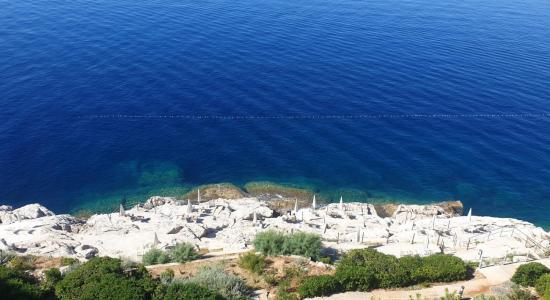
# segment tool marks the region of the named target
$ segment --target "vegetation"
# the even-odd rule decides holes
[[[14,256],[8,263],[9,266],[17,270],[25,271],[30,270],[34,270],[35,266],[36,257],[31,255],[24,255],[22,256]]]
[[[321,262],[325,264],[331,264],[333,263],[330,257],[326,256],[324,257],[322,257],[318,260]]]
[[[169,258],[170,256],[172,262],[184,263],[185,262],[197,259],[199,256],[195,249],[195,248],[192,244],[188,243],[177,243],[169,252]]]
[[[467,279],[471,276],[472,270],[465,262],[455,256],[438,254],[425,257],[409,256],[399,258],[381,253],[373,249],[357,249],[346,253],[337,265],[336,272],[334,278],[339,284],[339,288],[343,291],[369,291],[376,288],[395,288],[435,282],[448,282]],[[326,292],[331,288],[321,289],[315,295],[315,290],[309,287],[315,283],[309,283],[302,290],[310,296],[322,296]]]
[[[188,281],[209,289],[219,294],[225,298],[230,300],[235,299],[249,299],[252,294],[251,290],[242,279],[232,274],[226,272],[221,265],[217,265],[213,266],[206,266],[199,270],[197,274]]]
[[[144,265],[148,265],[163,264],[168,263],[172,260],[171,259],[166,252],[159,249],[153,248],[148,251],[143,255],[142,260],[142,261]]]
[[[63,257],[60,262],[61,266],[68,266],[76,264],[80,263],[79,262],[76,258]]]
[[[337,292],[341,291],[341,285],[339,281],[333,276],[329,275],[322,275],[318,276],[314,276],[306,278],[298,288],[298,294],[303,298],[321,296],[327,296]]]
[[[292,234],[286,234],[272,230],[263,232],[257,234],[253,242],[255,249],[261,252],[265,255],[298,255],[308,257],[316,260],[321,257],[322,243],[320,236],[313,234],[300,232]]]
[[[150,276],[143,266],[132,270],[124,270],[121,266],[121,261],[117,259],[105,257],[97,257],[90,260],[65,276],[56,286],[55,290],[56,296],[63,300],[76,299],[150,299],[157,284]]]
[[[536,282],[542,275],[550,273],[550,269],[544,265],[540,263],[535,262],[531,262],[520,266],[518,268],[511,279],[511,281],[522,286],[534,286]]]
[[[240,256],[239,259],[238,263],[240,267],[248,270],[254,273],[258,274],[262,274],[264,269],[266,265],[266,259],[264,255],[259,255],[254,252],[249,252],[245,254]]]
[[[0,265],[0,296],[2,299],[19,300],[19,299],[23,300],[44,299],[48,294],[38,286],[36,279],[26,274],[24,271]]]
[[[365,268],[357,267],[359,268],[340,268],[335,277],[340,283],[344,291],[369,291],[375,288],[378,284],[375,274],[369,269]]]
[[[532,294],[530,290],[521,287],[517,285],[514,285],[511,290],[506,296],[506,300],[536,300],[537,297],[536,297]]]
[[[224,299],[222,296],[202,286],[195,283],[189,282],[176,282],[169,285],[163,295],[157,298],[164,300],[184,300],[188,299],[199,300],[213,300]]]
[[[143,255],[142,259],[143,265],[148,265],[163,264],[173,262],[184,263],[198,258],[199,256],[193,245],[189,243],[177,243],[171,250],[165,251],[159,249],[153,248],[148,251]]]
[[[42,282],[42,286],[44,290],[52,291],[53,292],[57,283],[63,279],[62,275],[59,269],[55,268],[51,268],[53,269],[46,270],[44,273],[44,281]]]
[[[15,257],[15,253],[14,255],[13,253],[8,251],[0,250],[0,265],[6,264],[7,263]]]
[[[550,300],[550,273],[542,275],[537,281],[536,280],[535,286],[537,293],[545,300]]]
[[[172,283],[173,280],[175,275],[173,270],[171,269],[167,269],[161,273],[159,277],[161,282],[162,283],[167,285],[171,283]]]

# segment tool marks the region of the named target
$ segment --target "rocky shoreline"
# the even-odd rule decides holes
[[[550,252],[550,233],[528,222],[510,218],[481,217],[469,214],[464,217],[462,205],[459,201],[424,205],[376,205],[365,203],[333,203],[322,205],[312,198],[306,206],[303,201],[264,199],[257,197],[243,197],[235,199],[212,198],[218,194],[206,195],[197,193],[193,201],[183,201],[168,197],[152,197],[143,204],[139,204],[126,211],[122,206],[118,212],[93,215],[86,220],[66,214],[57,215],[39,204],[30,204],[17,209],[7,206],[0,206],[0,250],[32,255],[58,257],[71,257],[83,260],[96,256],[121,257],[139,261],[144,253],[153,247],[169,248],[179,242],[188,242],[205,251],[213,253],[230,253],[251,250],[251,241],[258,232],[272,229],[290,232],[303,231],[320,234],[326,247],[335,251],[343,251],[354,248],[375,247],[382,252],[399,256],[414,254],[425,255],[441,252],[453,254],[466,260],[478,261],[481,256],[484,264],[488,264],[527,260],[547,256]]]

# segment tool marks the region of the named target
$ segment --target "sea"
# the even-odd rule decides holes
[[[221,0],[0,0],[0,204],[16,206],[38,202],[61,214],[81,209],[99,210],[125,199],[144,200],[151,195],[181,195],[200,184],[227,182],[240,186],[253,181],[264,181],[309,189],[333,202],[343,195],[344,201],[419,203],[460,200],[477,215],[520,218],[550,228],[550,0]]]

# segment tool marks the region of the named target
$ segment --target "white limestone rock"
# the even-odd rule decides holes
[[[8,224],[28,219],[35,219],[47,216],[51,216],[55,215],[54,213],[43,206],[39,204],[29,204],[17,209],[9,211],[6,206],[0,215],[0,223],[4,224]]]
[[[170,203],[175,203],[176,199],[172,197],[168,197],[152,196],[154,197],[150,197],[144,204],[143,207],[146,209],[151,209],[155,207]]]

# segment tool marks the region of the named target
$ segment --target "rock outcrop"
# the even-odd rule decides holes
[[[472,260],[477,258],[479,250],[483,250],[484,257],[495,259],[510,256],[538,255],[550,249],[550,234],[543,229],[527,222],[514,219],[471,216],[464,216],[457,214],[462,208],[460,203],[429,205],[395,205],[381,214],[379,207],[366,203],[333,203],[312,208],[311,204],[303,206],[295,204],[277,215],[268,203],[255,197],[226,200],[218,199],[203,201],[181,201],[168,197],[151,197],[145,204],[136,206],[121,213],[97,214],[84,221],[68,215],[57,215],[38,204],[28,205],[15,210],[7,206],[0,206],[0,250],[23,254],[74,257],[83,260],[96,256],[126,257],[137,260],[152,247],[167,249],[181,242],[191,243],[200,248],[226,252],[243,251],[250,248],[255,235],[259,232],[272,229],[290,233],[300,231],[319,234],[327,246],[339,250],[374,246],[383,252],[399,256],[413,254],[424,255],[443,251],[452,253],[465,259]]]
[[[0,206],[0,223],[4,224],[8,224],[17,222],[28,219],[35,219],[48,216],[52,216],[55,214],[43,206],[39,204],[30,204],[14,210],[11,210],[11,207],[6,205]]]

